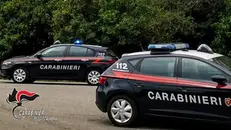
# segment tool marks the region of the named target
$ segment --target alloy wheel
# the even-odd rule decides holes
[[[94,85],[98,84],[100,76],[100,73],[99,72],[94,70],[95,71],[90,71],[87,78],[88,78],[89,83],[94,84]]]
[[[119,99],[115,101],[111,106],[111,114],[114,120],[119,123],[125,123],[129,121],[131,119],[133,112],[131,104],[127,101],[123,99]]]
[[[13,77],[16,82],[24,82],[25,80],[27,75],[26,74],[25,70],[21,69],[16,69],[13,74]]]

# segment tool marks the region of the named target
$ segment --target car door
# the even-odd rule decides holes
[[[62,69],[63,65],[64,65],[63,60],[65,56],[67,47],[65,46],[53,46],[55,47],[50,47],[46,49],[41,52],[39,52],[39,57],[35,57],[36,60],[31,61],[30,64],[30,68],[32,72],[33,70],[33,76],[37,78],[48,79],[58,79],[62,78],[62,74],[64,70]]]
[[[212,81],[211,77],[215,75],[220,75],[226,77],[227,79],[231,79],[230,78],[225,72],[213,65],[206,61],[198,59],[184,57],[180,60],[179,73],[180,71],[179,77],[177,81],[179,87],[183,88],[181,92],[179,94],[184,96],[180,105],[179,109],[181,113],[185,116],[193,118],[203,119],[212,120],[210,119],[216,120],[220,120],[224,121],[228,119],[230,120],[231,114],[231,112],[229,106],[231,105],[231,101],[229,97],[231,97],[231,93],[230,89],[226,89],[227,85],[220,88],[217,83]]]
[[[70,48],[68,50],[66,57],[64,59],[65,64],[71,65],[71,69],[67,71],[62,75],[64,75],[70,79],[84,79],[85,74],[88,69],[89,66],[91,62],[92,57],[95,56],[95,51],[91,49],[85,48],[87,47],[77,46],[70,46]]]
[[[136,70],[132,72],[133,73],[127,77],[136,90],[137,94],[137,99],[140,105],[141,109],[142,112],[146,114],[151,114],[170,115],[174,115],[177,113],[178,107],[178,103],[170,101],[174,99],[171,99],[171,94],[178,93],[178,91],[180,91],[179,87],[176,87],[176,79],[177,81],[176,75],[177,57],[167,56],[160,56],[156,57],[147,57],[142,59],[142,60],[136,68]],[[131,62],[133,61],[128,61]]]

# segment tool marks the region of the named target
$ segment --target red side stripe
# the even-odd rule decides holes
[[[78,60],[85,59],[92,60],[96,60],[100,59],[101,60],[100,58],[96,57],[65,57],[64,60]],[[54,57],[54,59],[55,59],[55,58]]]
[[[109,64],[109,62],[91,62],[94,64]]]
[[[59,57],[55,58],[43,58],[42,60],[48,61],[57,59],[66,60],[79,60],[83,59],[94,60],[102,60],[102,58],[94,57],[66,57],[62,58]],[[39,61],[39,59],[35,58],[30,58],[26,59],[20,59],[20,61]]]
[[[21,59],[18,61],[43,61],[41,60],[45,61],[61,60],[65,61],[68,60],[93,60],[93,62],[91,63],[96,64],[107,64],[114,63],[112,61],[106,62],[105,61],[101,62],[102,59],[103,61],[103,58],[93,57],[68,57],[60,58],[56,57],[58,58],[42,58],[44,59],[40,60],[36,58],[25,59]]]
[[[139,74],[133,74],[125,72],[112,71],[114,75],[108,76],[106,77],[119,78],[124,78],[133,80],[146,81],[152,82],[165,83],[181,85],[186,85],[199,87],[214,88],[219,87],[217,88],[227,89],[231,89],[231,86],[227,85],[228,86],[222,86],[218,85],[215,83],[211,83],[195,81],[191,81],[182,79],[170,78],[154,76],[150,76]]]
[[[99,63],[99,61],[103,58],[98,58],[91,63]]]

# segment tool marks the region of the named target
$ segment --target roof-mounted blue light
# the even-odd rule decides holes
[[[77,40],[73,43],[76,45],[79,45],[83,44],[83,41],[79,40]]]
[[[189,44],[185,43],[165,43],[161,44],[151,44],[148,46],[148,50],[166,50],[171,51],[176,50],[189,49]]]

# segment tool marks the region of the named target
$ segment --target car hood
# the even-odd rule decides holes
[[[13,57],[4,61],[5,62],[11,62],[12,60],[12,62],[25,60],[28,59],[28,60],[32,58],[33,57],[27,56],[16,56],[14,57]]]

